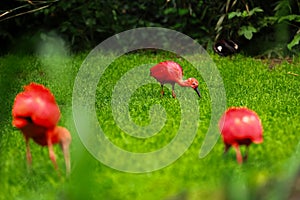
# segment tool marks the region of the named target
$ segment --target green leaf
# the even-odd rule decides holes
[[[93,18],[88,18],[85,22],[86,25],[90,27],[94,26],[96,24],[96,20]]]
[[[244,33],[244,37],[249,40],[253,37],[253,33],[249,31]]]
[[[243,35],[245,38],[249,40],[252,39],[253,35],[253,33],[257,32],[257,29],[255,27],[251,26],[243,26],[239,29],[238,33],[239,35]]]
[[[263,12],[263,9],[259,8],[260,7],[257,7],[253,8],[253,9],[249,11],[249,16],[250,16],[258,12]]]
[[[223,14],[219,19],[216,25],[215,30],[216,30],[220,27],[221,27],[222,24],[225,17],[225,14]]]
[[[245,9],[242,13],[242,17],[248,17],[249,15],[247,11]]]
[[[241,12],[230,12],[228,15],[228,19],[231,19],[235,17],[240,17],[241,16]]]
[[[242,16],[243,17],[249,17],[253,15],[258,12],[263,12],[263,10],[261,8],[257,7],[254,8],[248,12],[245,10],[243,11]]]
[[[287,47],[290,51],[294,46],[299,44],[300,40],[300,33],[297,33],[294,37],[293,39],[287,46]]]
[[[189,13],[189,10],[187,9],[179,9],[178,12],[179,15],[182,16],[183,16]]]
[[[278,22],[280,23],[281,22],[285,20],[289,21],[293,21],[300,22],[300,15],[296,15],[295,14],[291,15],[287,15],[279,18]]]
[[[168,8],[164,10],[164,15],[167,15],[176,13],[176,8],[175,8],[171,7],[173,8]]]

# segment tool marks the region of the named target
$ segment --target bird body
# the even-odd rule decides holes
[[[19,129],[20,129],[24,136],[26,142],[26,146],[27,150],[26,152],[28,164],[31,165],[31,155],[29,145],[29,138],[33,139],[33,141],[42,146],[48,146],[49,150],[49,155],[56,169],[57,167],[56,160],[52,145],[59,143],[62,147],[65,159],[67,174],[70,170],[69,145],[71,141],[71,136],[68,130],[64,127],[56,126],[60,118],[60,111],[58,106],[53,95],[48,88],[42,85],[34,83],[30,83],[30,84],[24,87],[24,91],[18,94],[15,99],[12,111],[13,119],[12,125]]]
[[[263,136],[262,138],[263,128],[261,122],[257,114],[253,111],[245,107],[230,107],[224,114],[221,118],[219,122],[219,126],[220,130],[225,146],[225,154],[232,145],[236,151],[237,157],[237,161],[242,164],[243,160],[239,147],[241,145],[246,145],[247,149],[246,154],[244,158],[247,160],[248,148],[251,143],[255,143],[257,144],[263,142]]]
[[[198,89],[198,81],[194,78],[190,78],[186,80],[183,80],[183,71],[181,67],[178,63],[171,61],[166,61],[159,63],[151,68],[150,71],[150,75],[156,79],[161,85],[162,89],[161,94],[164,95],[163,85],[167,83],[172,85],[172,95],[175,99],[176,96],[174,91],[175,83],[183,87],[192,87],[197,93],[199,97],[201,97],[200,93]]]

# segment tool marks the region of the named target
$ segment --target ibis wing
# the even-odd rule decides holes
[[[262,141],[262,133],[263,131],[261,123],[259,118],[256,113],[253,112],[244,108],[232,108],[225,113],[221,119],[219,124],[223,137],[225,141],[228,141],[228,143],[233,143],[234,141],[246,139],[250,139],[254,142],[259,143]]]
[[[25,86],[25,92],[20,93],[16,96],[12,111],[14,119],[13,123],[17,128],[20,121],[19,126],[24,125],[24,119],[30,119],[32,123],[40,126],[47,127],[52,127],[57,124],[60,117],[60,113],[59,108],[56,103],[54,98],[50,91],[28,90],[27,91]]]
[[[176,63],[172,61],[165,61],[156,65],[150,69],[151,75],[152,76],[162,83],[172,83],[177,82],[177,81],[182,79],[182,69],[179,64]]]
[[[17,117],[29,117],[32,115],[33,111],[33,109],[31,109],[32,105],[34,104],[33,101],[32,97],[30,95],[23,92],[17,95],[15,99],[12,111],[12,114],[14,118]]]
[[[38,96],[42,98],[44,100],[49,102],[56,103],[55,99],[53,95],[49,89],[44,86],[40,84],[34,83],[30,83],[30,84],[25,86],[24,88],[26,93],[30,94],[34,96]]]
[[[36,111],[32,114],[32,118],[31,118],[34,124],[42,126],[47,127],[51,127],[56,126],[59,120],[60,116],[60,111],[57,105],[52,103],[46,102],[37,102],[35,105]]]

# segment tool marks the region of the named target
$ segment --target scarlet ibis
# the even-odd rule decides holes
[[[30,166],[32,161],[29,144],[30,137],[36,143],[42,146],[48,146],[49,156],[56,170],[58,169],[56,161],[56,157],[52,145],[59,143],[62,149],[64,156],[67,175],[70,171],[70,163],[69,146],[71,142],[71,135],[69,131],[65,128],[57,125],[60,118],[60,111],[58,106],[53,95],[48,88],[40,84],[35,83],[31,83],[28,85],[24,86],[24,91],[19,93],[16,97],[14,103],[12,111],[13,120],[12,125],[21,130],[25,139],[26,145],[26,152],[27,162]]]
[[[225,146],[225,154],[232,145],[236,152],[236,157],[239,164],[243,163],[243,158],[240,151],[239,146],[242,145],[246,145],[246,152],[244,158],[246,161],[248,154],[248,150],[249,146],[252,142],[257,144],[263,142],[263,138],[262,134],[263,132],[263,128],[259,116],[253,111],[245,107],[231,107],[224,113],[219,122],[219,127]]]
[[[163,97],[164,93],[164,92],[163,88],[164,84],[168,83],[172,85],[172,96],[176,99],[176,95],[174,91],[175,83],[176,83],[183,87],[190,87],[194,89],[198,95],[200,97],[201,97],[200,93],[198,89],[198,81],[194,78],[188,78],[187,80],[183,80],[183,71],[180,65],[177,63],[173,61],[163,61],[165,62],[161,62],[154,66],[150,69],[150,75],[156,79],[161,85],[162,91],[161,89],[161,94]]]
[[[221,39],[223,40],[218,41],[214,44],[213,48],[216,53],[221,56],[226,56],[231,55],[237,52],[239,47],[238,46],[236,43],[231,40],[225,39]]]

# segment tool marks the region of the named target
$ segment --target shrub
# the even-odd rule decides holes
[[[63,1],[59,0],[37,1],[17,1],[3,0],[0,4],[3,11],[0,15],[0,21],[1,25],[0,34],[2,46],[2,51],[6,51],[13,46],[28,52],[34,51],[32,43],[42,40],[41,36],[45,32],[54,32],[64,38],[71,50],[75,51],[88,49],[92,48],[108,37],[120,32],[137,27],[154,26],[169,28],[182,32],[197,40],[200,44],[209,49],[214,41],[223,38],[229,38],[238,42],[245,53],[250,54],[270,54],[283,55],[300,52],[297,46],[300,40],[299,22],[300,22],[299,4],[298,0],[280,0],[275,3],[271,0],[264,1],[252,0],[229,0],[225,2],[221,0],[163,0],[145,1],[139,0],[126,2],[114,0],[110,1],[98,0],[87,2],[83,0],[75,0]],[[26,45],[19,46],[20,41],[27,41]]]

